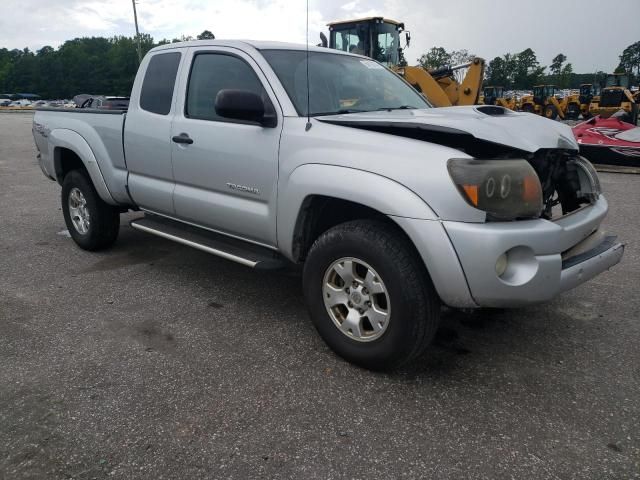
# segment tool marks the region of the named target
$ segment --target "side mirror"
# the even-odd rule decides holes
[[[265,103],[259,95],[253,92],[247,90],[229,89],[223,89],[218,92],[215,101],[215,110],[217,114],[223,117],[233,119],[254,122],[266,127],[274,127],[277,120],[275,115],[265,115]]]

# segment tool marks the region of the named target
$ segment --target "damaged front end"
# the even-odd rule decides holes
[[[557,148],[540,148],[534,152],[477,137],[466,131],[446,125],[430,124],[419,122],[390,122],[378,120],[350,118],[325,118],[324,122],[423,141],[459,150],[472,158],[450,160],[448,166],[449,173],[461,194],[470,205],[486,212],[488,221],[504,221],[536,218],[555,219],[596,202],[600,194],[600,184],[594,168],[587,160],[579,156],[576,146],[571,144],[562,136],[557,137]]]
[[[554,219],[596,202],[600,195],[600,183],[596,171],[589,161],[578,155],[576,151],[560,150],[541,150],[525,159],[532,165],[541,182],[543,208],[540,217],[547,219]]]

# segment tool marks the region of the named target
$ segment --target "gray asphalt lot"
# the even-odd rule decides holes
[[[161,479],[223,478],[370,479],[412,478],[535,479],[640,479],[640,243],[640,176],[606,173],[600,176],[612,208],[605,225],[628,243],[623,263],[593,281],[546,304],[520,310],[474,313],[446,311],[437,341],[424,357],[399,372],[378,374],[349,365],[332,354],[313,330],[304,306],[299,278],[293,273],[261,273],[129,228],[124,214],[119,241],[113,249],[99,253],[82,252],[66,235],[59,199],[60,186],[44,177],[36,164],[28,114],[0,114],[0,478]]]

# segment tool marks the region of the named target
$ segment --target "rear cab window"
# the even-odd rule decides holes
[[[150,60],[146,70],[141,90],[140,99],[140,106],[143,110],[161,115],[168,115],[171,109],[174,90],[176,79],[181,57],[181,52],[170,52],[155,54]]]

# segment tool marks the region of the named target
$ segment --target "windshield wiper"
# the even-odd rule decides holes
[[[340,109],[342,110],[327,112],[317,112],[310,115],[312,116],[316,116],[333,115],[343,114],[358,113],[365,112],[368,110],[354,109]]]
[[[387,111],[398,110],[410,109],[414,109],[418,108],[413,106],[407,105],[401,105],[403,106],[393,107],[382,107],[377,109],[377,111]]]

